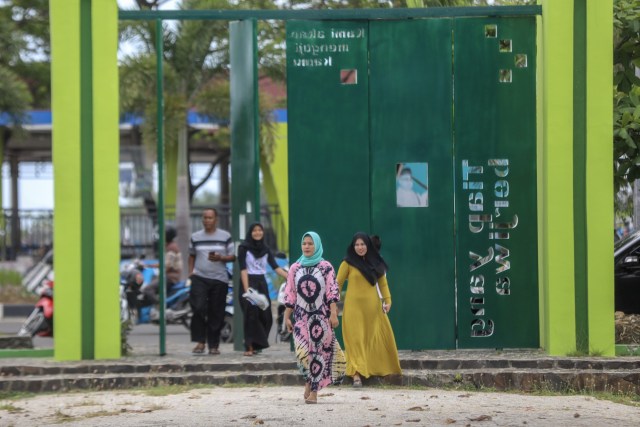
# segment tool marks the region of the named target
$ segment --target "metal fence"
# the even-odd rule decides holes
[[[19,232],[19,239],[12,239],[14,222],[11,210],[3,210],[0,220],[0,256],[3,260],[14,259],[20,255],[40,256],[44,250],[52,246],[53,240],[53,210],[19,210],[17,225]],[[121,220],[120,227],[121,255],[125,257],[139,256],[153,251],[156,238],[156,218],[149,215],[144,208],[122,208],[120,216]],[[265,238],[267,245],[276,251],[288,253],[288,243],[283,219],[278,205],[262,205],[261,210],[261,221],[265,228]],[[230,206],[216,206],[218,213],[218,227],[231,231],[232,223]],[[191,231],[202,229],[201,218],[203,207],[193,207],[190,213]],[[175,210],[167,207],[165,214],[167,224],[171,225],[175,220]]]

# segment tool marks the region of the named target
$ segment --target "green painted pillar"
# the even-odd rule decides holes
[[[588,329],[589,333],[589,352],[609,356],[615,355],[614,297],[614,273],[612,228],[614,221],[613,203],[614,199],[613,188],[612,140],[613,134],[612,66],[613,62],[613,0],[586,0],[586,115],[585,130],[586,128],[585,207],[587,245],[586,252]]]
[[[539,260],[541,284],[540,315],[541,321],[541,345],[549,354],[559,355],[574,351],[576,347],[575,308],[573,201],[573,19],[573,0],[542,0],[543,11],[542,22],[542,143],[541,152],[542,162],[539,170],[542,176],[540,213],[539,218]]]
[[[232,237],[237,243],[245,237],[246,229],[252,222],[260,220],[259,151],[257,57],[257,25],[255,20],[230,22],[230,58],[232,71],[230,92],[231,98],[231,170],[232,182],[231,193]],[[235,315],[234,320],[234,350],[243,350],[242,315]],[[239,303],[241,293],[237,292],[240,287],[239,274],[234,274],[234,291],[237,296],[234,300],[235,313],[241,314]]]
[[[615,355],[614,324],[613,242],[611,235],[613,220],[613,173],[611,161],[612,139],[612,92],[611,69],[613,58],[612,0],[542,0],[543,14],[541,21],[542,35],[543,112],[542,171],[541,211],[540,222],[542,295],[541,314],[542,344],[549,354],[560,355],[576,351],[607,356]]]
[[[52,63],[53,154],[55,199],[54,227],[56,316],[54,353],[57,360],[120,358],[119,281],[118,272],[119,252],[118,160],[119,156],[117,42],[117,3],[111,0],[51,0],[50,8]]]

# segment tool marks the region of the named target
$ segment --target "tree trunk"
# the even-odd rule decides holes
[[[11,182],[11,207],[12,211],[11,222],[11,239],[12,253],[11,257],[14,261],[21,247],[21,236],[19,212],[18,180],[19,176],[19,163],[17,153],[12,153],[9,155]]]
[[[6,254],[6,229],[4,209],[2,209],[2,213],[0,215],[0,232],[2,233],[0,237],[1,240],[0,259],[5,260],[7,259]],[[4,162],[5,142],[8,139],[5,134],[6,132],[4,128],[0,128],[0,168]],[[4,200],[3,199],[3,188],[2,175],[0,172],[0,201]]]
[[[229,168],[229,159],[227,158],[220,162],[220,200],[222,205],[230,205],[230,191]]]
[[[180,161],[179,156],[179,143],[165,144],[165,182],[166,180],[165,189],[165,196],[164,194],[165,206],[171,207],[173,212],[177,205],[177,201],[178,169],[179,169],[178,162]],[[179,139],[182,132],[181,128],[178,138]]]
[[[176,220],[177,242],[182,255],[183,263],[182,280],[186,279],[188,272],[188,247],[191,233],[190,220],[189,187],[188,160],[187,152],[188,148],[188,142],[187,125],[185,121],[183,126],[178,135],[176,171],[177,173],[177,193],[175,197],[176,205]]]

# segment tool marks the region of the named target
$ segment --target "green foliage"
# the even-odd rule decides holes
[[[0,3],[0,111],[8,113],[18,125],[22,121],[24,112],[33,107],[34,99],[37,107],[48,108],[50,87],[49,80],[49,67],[45,64],[49,54],[49,31],[48,18],[49,12],[47,0],[11,0]]]
[[[617,91],[614,95],[614,159],[615,163],[614,180],[616,187],[616,191],[639,178],[640,178],[640,152],[639,148],[640,142],[640,87],[633,85],[628,92]]]
[[[632,87],[640,85],[640,79],[636,74],[637,67],[640,67],[640,0],[614,0],[614,85],[618,91],[627,93],[631,91]]]
[[[25,111],[30,107],[32,98],[27,86],[23,80],[7,66],[0,65],[0,111],[8,113],[17,122],[21,122]]]
[[[220,203],[220,199],[219,195],[205,190],[201,190],[201,191],[195,194],[194,196],[192,205],[194,206],[205,207],[216,206]]]
[[[640,65],[640,0],[614,0],[614,117],[614,132],[613,136],[614,154],[614,182],[616,193],[640,177],[640,79],[637,75],[637,70]],[[617,211],[622,210],[617,202]]]

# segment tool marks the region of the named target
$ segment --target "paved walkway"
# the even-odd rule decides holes
[[[326,388],[320,391],[317,405],[305,405],[302,396],[302,387],[274,387],[247,386],[239,388],[211,387],[181,391],[175,390],[170,394],[162,395],[125,391],[67,393],[63,395],[42,395],[32,398],[0,402],[0,426],[81,426],[104,427],[159,426],[360,426],[575,426],[605,426],[626,427],[637,426],[640,418],[640,408],[628,406],[586,396],[536,396],[511,393],[487,393],[434,389],[370,388],[356,389],[346,386]]]
[[[222,344],[220,356],[192,355],[188,336],[184,334],[168,338],[166,356],[158,356],[158,344],[132,340],[133,354],[122,359],[70,362],[60,362],[50,358],[32,358],[0,359],[0,381],[47,382],[60,381],[47,378],[64,376],[106,378],[110,381],[136,377],[148,380],[163,378],[166,384],[187,384],[186,392],[178,390],[162,396],[149,395],[142,391],[122,390],[96,391],[78,390],[61,394],[39,394],[35,397],[0,402],[0,426],[54,425],[103,427],[156,426],[242,426],[265,425],[311,426],[320,425],[369,426],[411,425],[422,426],[559,426],[636,426],[640,417],[640,408],[599,400],[589,396],[537,396],[515,392],[507,393],[468,391],[492,378],[493,384],[505,385],[505,378],[513,378],[507,388],[519,388],[527,379],[536,378],[546,381],[555,376],[565,381],[574,376],[593,377],[597,373],[608,384],[606,375],[616,375],[628,383],[640,383],[640,358],[571,358],[551,357],[538,350],[517,350],[399,351],[404,371],[403,388],[387,382],[387,387],[372,387],[366,383],[364,389],[353,389],[347,379],[343,386],[324,389],[319,394],[319,405],[307,405],[303,402],[299,376],[295,370],[295,359],[288,343],[277,343],[257,356],[246,357],[231,344]],[[460,389],[432,388],[434,377],[438,381]],[[20,374],[10,371],[21,366]]]

